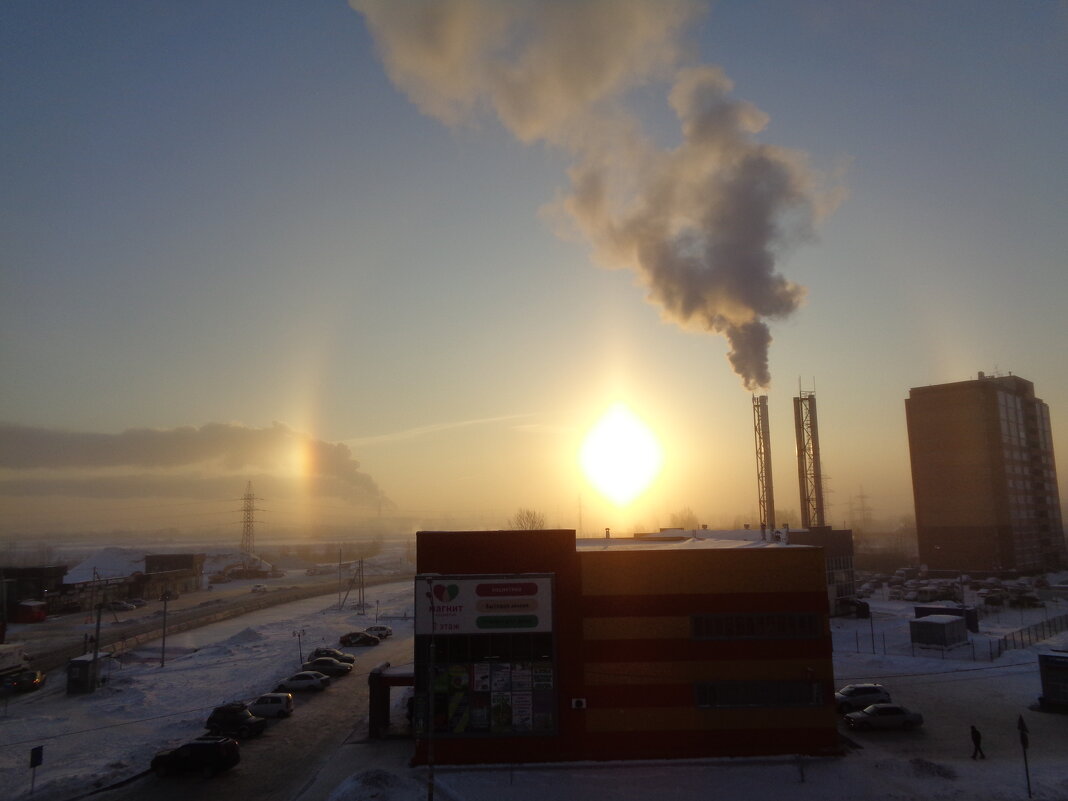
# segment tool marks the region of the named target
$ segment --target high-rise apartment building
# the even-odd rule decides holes
[[[1016,376],[986,376],[979,372],[978,379],[911,389],[905,402],[915,504],[919,557],[929,568],[970,571],[1044,571],[1062,568],[1067,562],[1048,406],[1035,396],[1033,383]]]

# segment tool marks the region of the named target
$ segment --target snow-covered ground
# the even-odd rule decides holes
[[[831,759],[755,759],[436,769],[436,796],[447,801],[521,801],[658,798],[670,793],[676,801],[717,797],[764,801],[923,799],[985,801],[1027,797],[1023,760],[1013,732],[1018,714],[1026,714],[1033,731],[1029,765],[1034,799],[1068,800],[1068,716],[1028,711],[1038,694],[1037,647],[1009,651],[993,662],[983,659],[984,646],[947,656],[932,651],[911,657],[907,644],[911,604],[875,601],[873,620],[836,619],[832,623],[836,644],[835,669],[840,681],[872,679],[894,687],[895,699],[918,707],[928,720],[920,732],[855,737],[862,747]],[[394,627],[399,637],[411,636],[411,621],[391,619],[413,612],[411,583],[400,582],[368,590],[369,615],[338,607],[330,596],[291,603],[167,638],[166,666],[160,668],[160,643],[150,644],[125,662],[111,664],[107,685],[89,696],[66,696],[62,672],[54,673],[44,690],[13,699],[0,713],[0,778],[6,799],[30,799],[29,749],[44,745],[44,763],[37,772],[33,801],[61,801],[145,770],[155,750],[200,734],[208,710],[222,701],[253,698],[299,667],[299,655],[320,644],[334,645],[341,632],[373,624],[376,612]],[[336,783],[314,795],[303,792],[298,801],[407,801],[426,797],[425,771],[406,766],[412,743],[401,741],[376,746],[374,763],[355,770],[348,764],[335,766]],[[1068,612],[1068,603],[1061,609],[1010,611],[984,621],[980,642],[1045,614]],[[989,760],[971,762],[966,727],[974,721],[985,731]]]

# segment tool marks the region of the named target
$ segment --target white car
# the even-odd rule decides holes
[[[365,629],[366,632],[380,639],[384,639],[392,635],[392,628],[385,625],[372,625]]]
[[[249,711],[256,716],[266,718],[284,718],[292,714],[294,707],[293,695],[287,692],[266,693],[248,704]]]
[[[268,592],[268,587],[264,584],[254,584],[251,588],[251,592],[256,593],[264,593]]]
[[[275,689],[275,692],[280,692],[306,690],[324,690],[330,683],[330,677],[317,671],[308,670],[293,675],[281,681]]]

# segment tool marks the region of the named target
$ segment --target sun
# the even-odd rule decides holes
[[[579,459],[584,473],[594,487],[617,505],[622,506],[631,502],[647,488],[660,472],[663,460],[662,449],[653,432],[624,404],[616,403],[608,409],[587,435],[580,450]]]

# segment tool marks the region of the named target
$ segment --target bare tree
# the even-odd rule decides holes
[[[700,527],[697,516],[689,507],[685,507],[677,512],[670,515],[670,528],[686,530],[696,530]]]
[[[516,530],[527,531],[540,530],[545,528],[545,516],[541,513],[533,509],[520,507],[515,514],[509,518],[507,524],[509,529]]]

